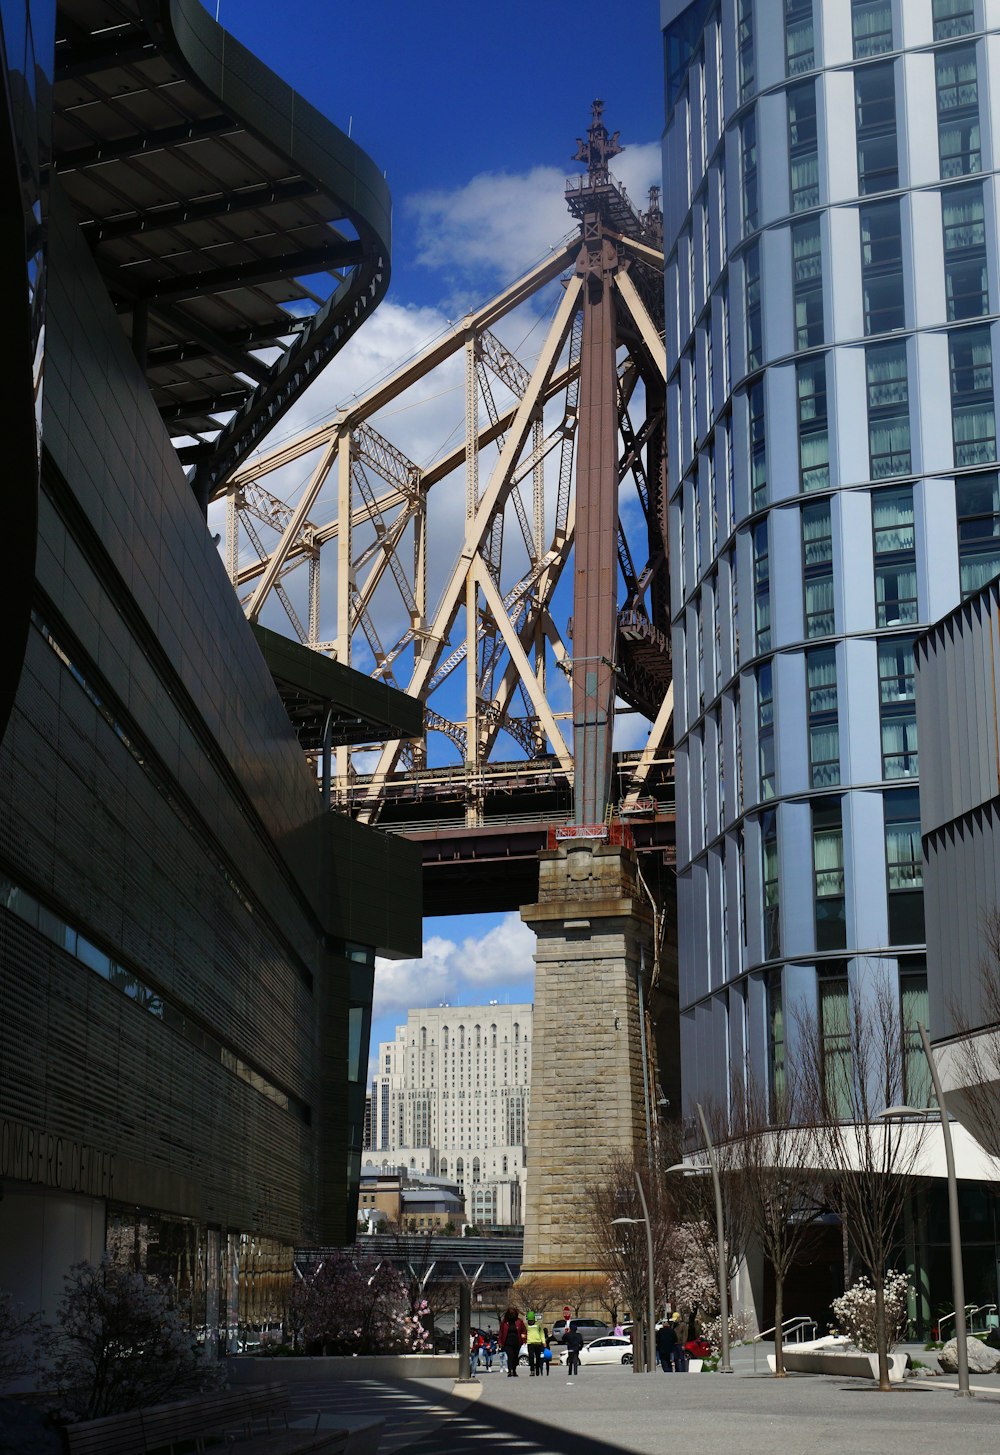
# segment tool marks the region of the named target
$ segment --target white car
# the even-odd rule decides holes
[[[633,1361],[633,1352],[631,1340],[623,1337],[611,1335],[593,1340],[580,1351],[580,1364],[614,1364],[631,1365]]]

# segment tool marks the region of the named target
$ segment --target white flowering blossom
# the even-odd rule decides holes
[[[867,1278],[862,1275],[852,1287],[831,1304],[836,1321],[836,1331],[847,1337],[860,1351],[877,1352],[876,1310],[875,1291]],[[907,1327],[909,1280],[906,1274],[890,1271],[885,1275],[884,1296],[887,1351],[891,1351],[903,1336]]]

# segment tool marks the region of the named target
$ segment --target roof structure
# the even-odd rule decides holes
[[[377,304],[388,286],[391,221],[389,192],[383,177],[367,154],[220,27],[197,0],[59,0],[54,90],[53,159],[184,464],[193,465],[196,492],[205,503]]]

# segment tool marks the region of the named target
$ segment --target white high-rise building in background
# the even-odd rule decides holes
[[[365,1161],[453,1179],[464,1195],[470,1220],[501,1223],[520,1222],[525,1173],[532,1025],[531,1004],[443,1006],[410,1010],[406,1024],[397,1026],[395,1040],[380,1043],[377,1071],[372,1081],[372,1134]]]

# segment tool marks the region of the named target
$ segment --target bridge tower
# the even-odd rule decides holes
[[[522,918],[537,935],[535,995],[523,1273],[534,1281],[551,1282],[554,1294],[578,1281],[592,1284],[597,1271],[579,1203],[587,1185],[599,1181],[610,1158],[620,1153],[642,1165],[650,1152],[656,1088],[644,1006],[654,955],[654,908],[643,887],[628,829],[613,813],[612,742],[619,675],[618,526],[620,390],[617,356],[623,340],[634,346],[634,318],[643,314],[628,307],[630,259],[621,242],[628,225],[622,192],[609,174],[609,160],[623,149],[604,123],[602,102],[594,101],[591,124],[575,155],[587,172],[568,181],[566,200],[582,231],[575,272],[582,283],[575,562],[573,580],[572,658],[574,798],[573,824],[553,832],[551,847],[540,855],[538,902],[521,907]],[[661,341],[649,337],[635,355],[654,435],[646,472],[658,474],[653,494],[660,498],[664,457],[662,422],[663,374]]]

